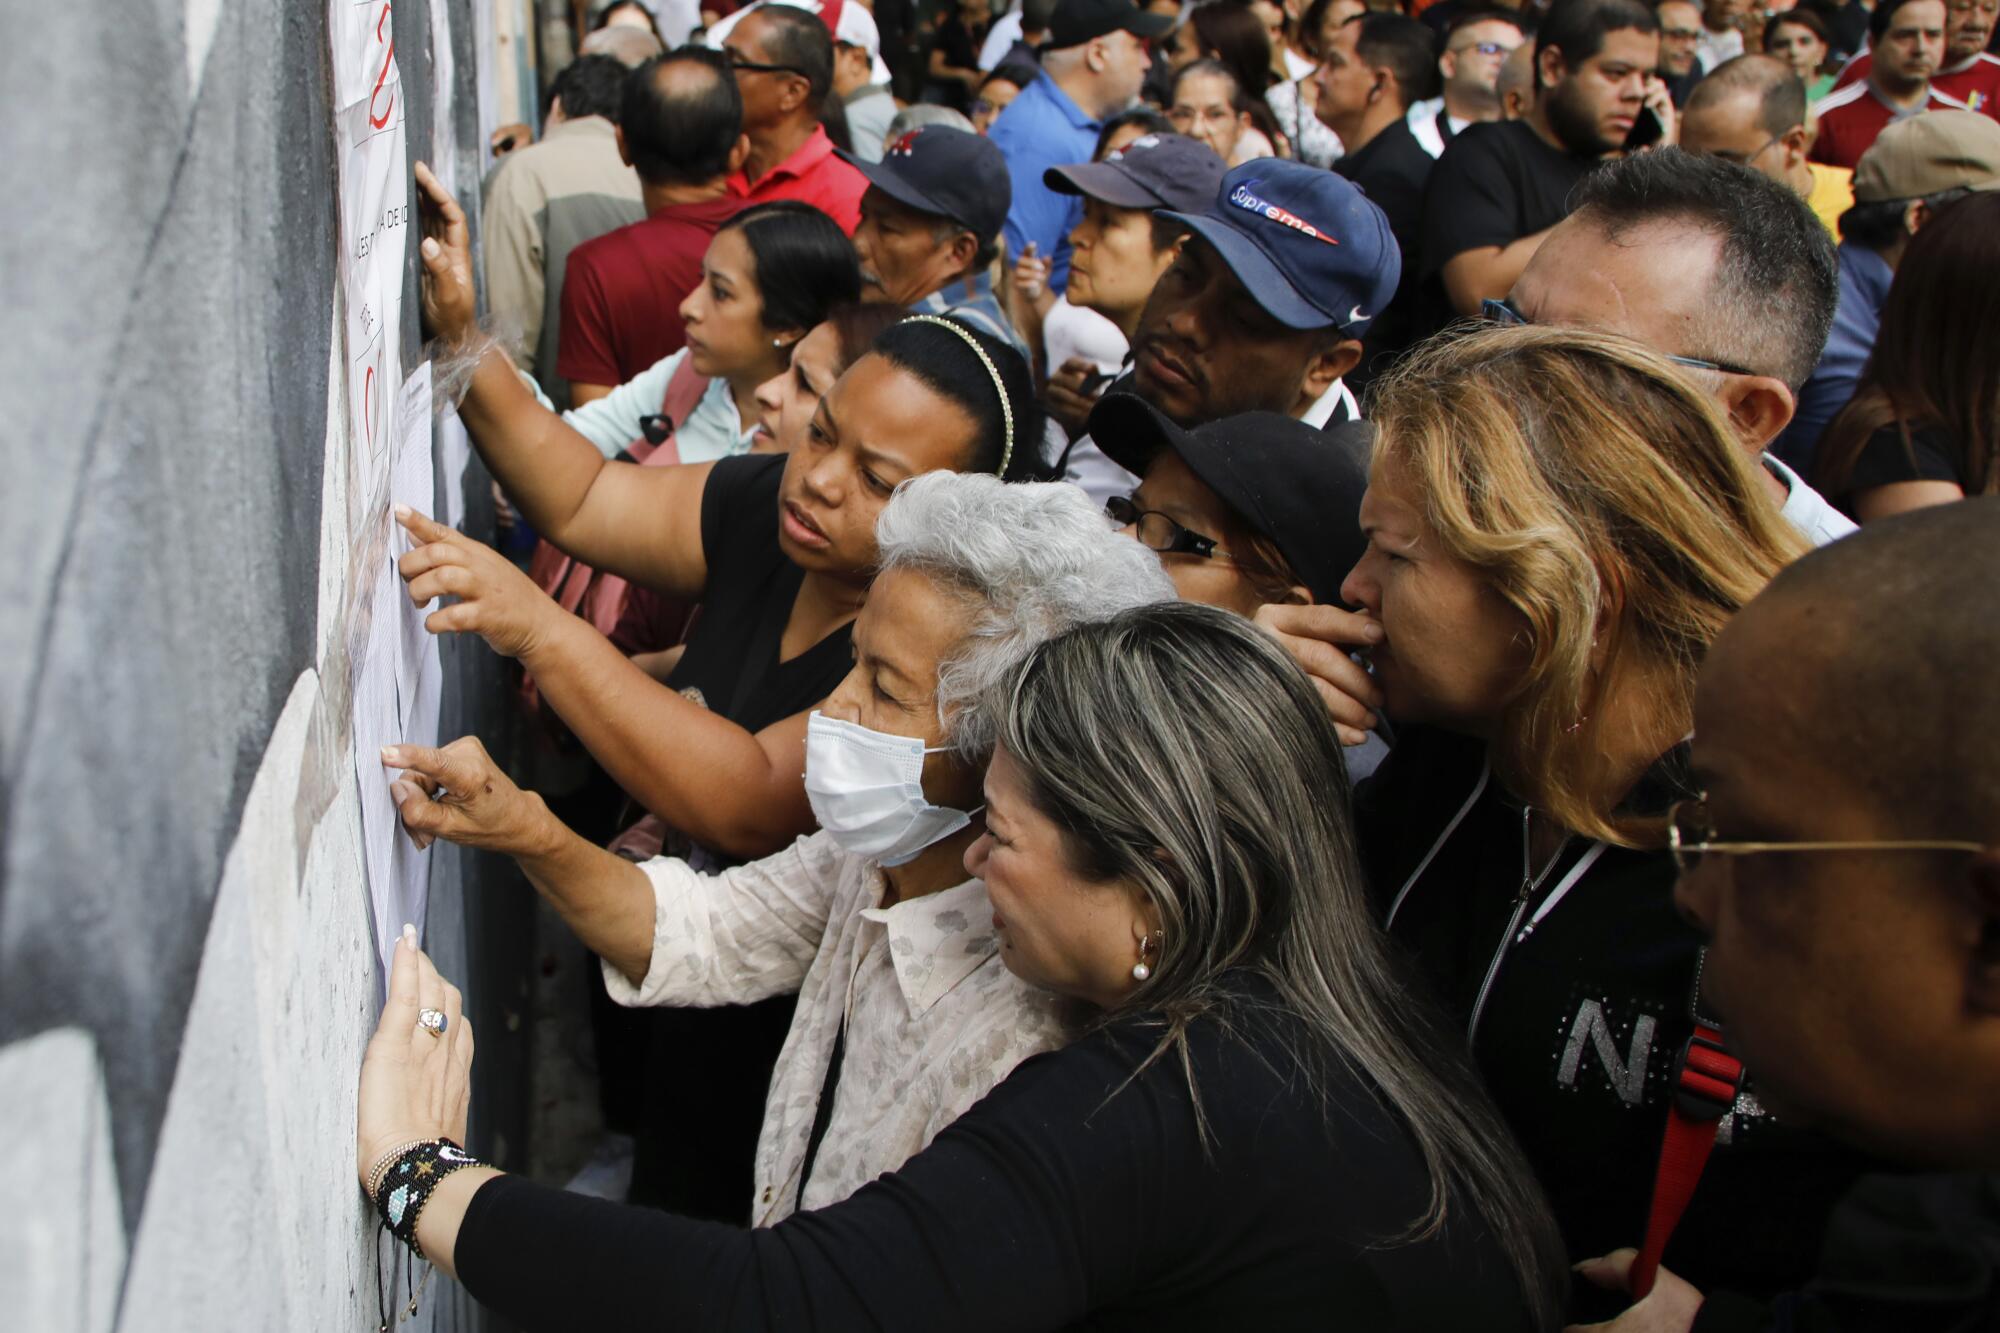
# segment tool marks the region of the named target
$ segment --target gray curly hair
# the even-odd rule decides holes
[[[920,573],[961,594],[975,613],[964,643],[940,666],[935,699],[947,741],[960,756],[977,762],[992,753],[996,728],[984,701],[996,683],[1007,678],[1038,644],[1081,623],[1103,620],[1132,607],[1175,600],[1175,590],[1152,551],[1118,532],[1081,490],[1067,483],[1004,483],[991,475],[930,472],[901,483],[878,519],[879,574],[899,569]]]

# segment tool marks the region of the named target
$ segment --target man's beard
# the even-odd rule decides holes
[[[1548,90],[1544,96],[1544,107],[1551,128],[1560,142],[1573,153],[1600,156],[1617,148],[1620,144],[1605,141],[1599,132],[1596,117],[1583,97],[1569,82],[1565,81]]]

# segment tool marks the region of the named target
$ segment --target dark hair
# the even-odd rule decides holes
[[[1715,345],[1680,352],[1752,368],[1797,388],[1813,371],[1829,331],[1838,294],[1837,257],[1825,228],[1803,199],[1787,187],[1748,167],[1663,147],[1609,163],[1585,178],[1572,194],[1572,215],[1584,215],[1614,238],[1653,222],[1684,221],[1720,236],[1720,257],[1708,290],[1708,335]]]
[[[1502,22],[1514,27],[1525,35],[1531,30],[1529,18],[1518,12],[1495,8],[1469,10],[1455,15],[1446,27],[1438,49],[1440,53],[1449,46],[1451,38],[1464,29],[1476,24],[1490,22]],[[1696,0],[1683,0],[1694,4]]]
[[[1220,60],[1210,57],[1204,57],[1190,62],[1174,72],[1169,84],[1169,103],[1177,96],[1179,87],[1189,77],[1214,77],[1228,79],[1232,89],[1229,99],[1231,106],[1238,111],[1247,110],[1247,97],[1241,80],[1234,69]]]
[[[1895,14],[1902,8],[1917,0],[1877,0],[1877,4],[1870,16],[1868,26],[1872,45],[1880,42],[1886,34]]]
[[[626,149],[641,180],[655,184],[703,183],[726,173],[730,154],[742,131],[742,99],[737,83],[721,53],[704,47],[688,46],[645,62],[632,72],[624,89],[620,117]],[[690,74],[678,68],[692,66],[707,74]]]
[[[1824,19],[1817,13],[1801,5],[1791,9],[1774,13],[1767,19],[1763,31],[1762,44],[1767,50],[1779,27],[1788,24],[1808,28],[1827,50],[1828,58],[1832,56],[1834,45],[1830,30]]]
[[[814,13],[795,5],[779,3],[758,5],[754,11],[771,25],[762,46],[771,63],[797,69],[808,81],[807,107],[817,115],[831,90],[833,73],[832,37],[825,23]]]
[[[1093,162],[1101,160],[1107,151],[1107,146],[1118,132],[1132,126],[1140,126],[1145,134],[1161,134],[1174,132],[1171,120],[1159,109],[1149,106],[1137,106],[1109,118],[1104,122],[1091,156]]]
[[[1317,58],[1322,57],[1318,42],[1318,36],[1326,12],[1337,0],[1312,0],[1298,21],[1297,42],[1310,54]]]
[[[1022,0],[1020,7],[1023,33],[1036,32],[1047,32],[1057,5],[1057,0]]]
[[[1560,51],[1570,72],[1601,52],[1606,37],[1612,32],[1634,30],[1647,34],[1657,34],[1660,25],[1654,11],[1639,0],[1555,0],[1543,17],[1536,36],[1534,87],[1541,88],[1540,57],[1548,48]]]
[[[559,98],[565,119],[599,116],[618,123],[625,82],[629,73],[626,66],[611,56],[589,55],[575,59],[557,75],[550,88],[550,106]]]
[[[1806,123],[1807,102],[1805,85],[1789,65],[1774,57],[1753,54],[1735,57],[1724,62],[1697,83],[1687,97],[1685,110],[1692,111],[1741,93],[1752,93],[1758,100],[1758,124],[1764,133],[1774,138]]]
[[[645,25],[655,38],[660,40],[663,47],[665,43],[653,14],[640,0],[615,0],[600,11],[591,24],[592,31],[601,30],[609,26],[612,15],[621,10],[630,9],[635,10],[641,14],[645,20]]]
[[[869,349],[961,408],[976,424],[975,447],[961,471],[972,473],[998,473],[1006,444],[1006,419],[987,369],[963,337],[927,319],[906,319],[887,328]],[[1032,377],[1018,351],[961,320],[951,319],[983,348],[1005,386],[1012,419],[1013,448],[1002,481],[1035,481],[1052,479],[1044,454],[1042,412],[1036,400]]]
[[[1195,30],[1199,49],[1228,67],[1246,96],[1260,98],[1272,81],[1271,62],[1272,58],[1268,30],[1241,0],[1212,0],[1195,8],[1189,20]]]
[[[1192,232],[1185,223],[1169,216],[1165,210],[1157,210],[1151,213],[1151,237],[1152,247],[1156,254],[1169,249]]]
[[[1845,212],[1838,221],[1842,240],[1881,252],[1907,238],[1906,213],[1911,202],[1922,202],[1932,214],[1974,192],[1968,186],[1954,186],[1917,200],[1905,199],[1857,203]]]
[[[1431,30],[1422,22],[1394,13],[1370,12],[1357,19],[1356,52],[1369,67],[1388,69],[1394,74],[1399,94],[1405,106],[1435,95],[1441,78],[1437,65],[1437,49]]]
[[[1018,89],[1024,89],[1033,83],[1040,72],[1038,67],[1030,63],[1018,60],[1001,64],[984,76],[978,87],[982,92],[988,85],[996,81],[1008,82]]]
[[[1955,467],[1967,496],[1993,491],[2000,480],[1994,457],[2000,446],[2000,364],[1992,357],[1992,331],[2000,325],[2000,193],[1981,192],[1949,206],[1915,235],[1899,264],[1882,310],[1880,331],[1852,398],[1830,425],[1818,450],[1817,483],[1829,496],[1846,493],[1857,456],[1876,432],[1891,424],[1901,428],[1907,450],[1911,427],[1933,426],[1949,439]]]
[[[726,220],[716,231],[740,230],[752,254],[762,304],[761,321],[766,329],[809,329],[823,321],[834,306],[858,300],[860,290],[859,263],[850,240],[834,221],[815,206],[796,200],[779,200],[752,206]]]
[[[833,325],[838,347],[838,373],[842,373],[868,351],[877,338],[890,327],[907,317],[908,312],[905,308],[885,302],[852,302],[838,305],[829,310],[822,322]]]

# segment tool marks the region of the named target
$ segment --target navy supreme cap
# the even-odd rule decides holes
[[[1170,449],[1253,531],[1271,540],[1282,552],[1294,578],[1310,590],[1316,603],[1340,605],[1340,586],[1366,546],[1357,517],[1367,482],[1371,434],[1363,423],[1343,423],[1338,430],[1324,432],[1283,414],[1262,411],[1234,415],[1185,430],[1137,395],[1123,392],[1107,395],[1091,411],[1086,429],[1108,458],[1142,478],[1162,449]]]
[[[1176,133],[1146,134],[1098,162],[1049,167],[1044,174],[1044,185],[1057,193],[1088,196],[1115,207],[1134,209],[1198,210],[1208,205],[1228,169],[1226,163],[1207,145]]]
[[[1359,338],[1395,292],[1401,271],[1401,255],[1384,213],[1349,180],[1333,172],[1275,157],[1248,162],[1226,173],[1214,199],[1203,212],[1169,212],[1212,245],[1243,286],[1275,319],[1294,329],[1335,328]]]
[[[842,149],[839,156],[862,173],[872,185],[910,209],[951,219],[969,229],[983,246],[993,244],[1011,207],[1011,186],[1004,155],[988,138],[949,126],[934,124],[912,130],[887,143],[881,162],[867,162]]]
[[[1119,30],[1127,31],[1141,38],[1155,38],[1165,35],[1175,24],[1174,18],[1154,14],[1142,9],[1132,0],[1059,0],[1050,19],[1046,48],[1058,50],[1077,46]]]

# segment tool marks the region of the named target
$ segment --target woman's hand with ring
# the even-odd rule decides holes
[[[463,1017],[461,992],[441,978],[429,958],[416,945],[414,928],[407,925],[394,953],[388,995],[376,1033],[368,1044],[361,1071],[357,1111],[357,1174],[364,1188],[384,1157],[407,1144],[439,1138],[464,1143],[470,1092],[469,1073],[474,1051],[471,1023]],[[422,1010],[434,1009],[445,1015],[445,1030],[441,1036],[419,1021]]]

